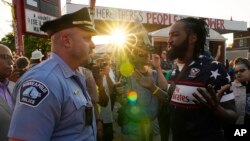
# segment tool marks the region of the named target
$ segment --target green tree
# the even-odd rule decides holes
[[[13,51],[15,51],[15,38],[13,34],[14,33],[8,33],[6,36],[1,39],[0,43],[5,45],[11,49]]]
[[[25,35],[24,38],[24,40],[25,56],[30,57],[32,52],[37,49],[41,51],[45,56],[46,54],[46,53],[50,51],[50,49],[51,43],[49,39],[47,39],[39,37],[29,35]]]
[[[41,51],[42,53],[46,55],[46,53],[50,51],[50,47],[51,43],[49,39],[38,37],[30,35],[24,35],[24,46],[25,56],[29,58],[31,57],[31,53],[35,50],[37,49]],[[12,51],[15,51],[15,38],[13,34],[14,33],[10,33],[1,39],[0,43],[5,45],[9,47]]]

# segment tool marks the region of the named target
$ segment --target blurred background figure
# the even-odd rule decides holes
[[[232,84],[232,89],[235,96],[236,107],[237,115],[238,113],[238,118],[236,124],[241,124],[250,125],[250,82],[249,84],[250,78],[250,63],[247,59],[241,58],[237,58],[235,61],[235,65],[234,69],[235,79],[233,83]]]
[[[172,61],[168,59],[167,58],[167,52],[166,50],[162,50],[161,55],[160,54],[161,61],[160,63],[163,74],[164,75],[166,80],[168,80],[170,77],[171,71],[174,67],[175,69],[175,66],[174,61]]]
[[[109,74],[110,70],[110,64],[111,62],[109,56],[108,57],[105,53],[104,55],[96,55],[94,58],[93,65],[91,68],[91,70],[95,79],[99,96],[100,121],[101,120],[103,124],[103,137],[98,141],[112,141],[113,139],[113,117],[111,103],[111,96],[113,93],[113,82],[111,79]]]
[[[235,129],[235,125],[247,125],[244,127],[249,127],[250,121],[250,82],[249,84],[250,78],[250,62],[246,59],[241,58],[237,58],[230,61],[234,68],[232,68],[232,72],[234,73],[235,78],[232,82],[231,88],[235,97],[235,101],[236,111],[238,117],[236,122],[232,125],[227,125],[223,128],[225,128],[225,139],[227,140],[231,140],[232,138],[232,134],[234,133]]]
[[[45,56],[40,52],[42,51],[36,50],[32,52],[32,55],[30,59],[30,68],[42,62],[42,58]]]
[[[12,54],[10,49],[4,45],[0,44],[0,140],[2,141],[6,141],[8,140],[7,135],[10,123],[11,117],[13,111],[14,105],[14,100],[12,95],[11,94],[13,89],[10,86],[10,84],[8,78],[11,74],[13,70],[13,63],[14,65]]]
[[[119,110],[118,122],[121,127],[122,135],[122,141],[145,141],[160,140],[159,126],[158,124],[157,117],[158,113],[159,105],[157,98],[153,94],[154,90],[152,91],[148,89],[141,85],[138,81],[141,76],[148,76],[153,78],[153,72],[149,65],[150,62],[149,53],[148,51],[140,48],[134,48],[129,56],[129,60],[133,66],[135,71],[129,76],[124,76],[125,82],[121,87],[125,88],[120,90],[117,96],[119,96],[121,107]],[[156,80],[151,80],[154,81],[156,84]]]
[[[169,70],[173,68],[173,61],[168,60],[166,54],[167,56],[167,51],[166,50],[162,50],[161,55],[161,68],[164,70]]]
[[[22,76],[22,74],[23,74],[29,69],[30,63],[29,59],[27,57],[23,56],[16,59],[18,60],[15,61],[16,67],[16,71],[18,71],[20,76]]]
[[[216,54],[214,58],[214,60],[219,61],[221,54],[221,50],[222,46],[220,44],[217,48],[217,50]]]

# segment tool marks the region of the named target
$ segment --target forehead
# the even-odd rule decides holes
[[[244,68],[247,69],[247,66],[244,64],[236,64],[235,67],[235,69],[240,69]]]
[[[177,22],[173,24],[170,29],[169,33],[176,32],[184,32],[185,30],[185,24],[182,22]]]
[[[90,32],[89,32],[77,27],[71,27],[73,28],[69,28],[59,31],[67,34],[76,35],[78,35],[83,36],[81,35],[90,36],[94,35]]]
[[[6,47],[2,46],[0,46],[0,53],[3,54],[7,54],[11,55],[12,54],[10,49]]]

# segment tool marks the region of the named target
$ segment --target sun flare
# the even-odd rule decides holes
[[[111,35],[111,43],[119,47],[125,46],[124,45],[126,42],[126,34],[124,30],[120,29],[117,29],[113,31]]]

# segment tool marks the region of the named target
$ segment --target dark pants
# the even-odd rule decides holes
[[[160,111],[158,115],[158,120],[160,129],[161,141],[168,141],[169,137],[170,122],[170,118],[169,105],[167,103],[163,103],[160,108]]]
[[[113,124],[111,123],[103,123],[103,130],[104,134],[102,140],[103,141],[112,141],[113,139]]]

